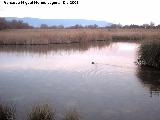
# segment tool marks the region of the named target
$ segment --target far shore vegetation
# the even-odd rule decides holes
[[[105,41],[109,42],[122,40],[123,41],[127,41],[133,42],[142,41],[138,53],[138,61],[137,63],[142,66],[148,66],[160,69],[160,41],[159,43],[160,37],[160,25],[155,26],[155,25],[152,21],[150,24],[136,25],[125,25],[123,26],[119,24],[113,24],[110,26],[100,27],[97,25],[90,25],[84,26],[80,25],[76,25],[68,27],[64,27],[63,25],[55,26],[49,26],[45,24],[43,24],[39,27],[34,27],[22,21],[12,20],[13,21],[8,21],[4,18],[0,18],[0,45],[46,45],[55,44],[82,43],[87,44],[87,42],[94,41]],[[142,42],[144,41],[151,41],[149,42]]]
[[[100,27],[96,25],[87,25],[89,26],[76,25],[68,27],[64,27],[63,25],[55,26],[47,26],[46,24],[42,24],[41,26],[36,28],[22,21],[12,20],[13,21],[8,21],[4,18],[0,18],[0,45],[46,45],[51,44],[72,43],[77,43],[89,41],[105,41],[124,40],[128,40],[133,41],[151,39],[160,39],[160,25],[155,26],[154,23],[146,24],[140,26],[138,25],[127,25],[123,26],[119,24],[113,24],[110,26]]]

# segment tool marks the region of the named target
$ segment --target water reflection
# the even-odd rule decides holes
[[[151,97],[153,96],[151,95],[158,95],[159,97],[160,93],[160,71],[158,70],[152,69],[154,68],[143,67],[139,67],[137,70],[137,76],[140,80],[142,84],[150,89]]]
[[[135,75],[136,67],[134,63],[136,54],[136,50],[138,46],[136,43],[128,43],[118,42],[114,43],[104,42],[93,42],[95,43],[79,44],[65,44],[63,45],[59,44],[51,46],[0,46],[0,95],[6,102],[14,102],[17,107],[17,112],[20,113],[18,120],[22,120],[26,114],[24,108],[28,109],[31,104],[38,103],[52,103],[53,105],[59,113],[64,113],[65,108],[72,107],[77,108],[84,117],[84,120],[92,120],[96,119],[105,120],[152,120],[150,119],[158,120],[160,119],[159,114],[160,106],[159,101],[159,97],[151,98],[148,94],[148,89],[147,89],[141,85],[144,84],[144,76],[142,71],[137,70],[137,76]],[[93,60],[96,64],[90,64]]]
[[[52,52],[54,51],[55,53],[60,51],[64,52],[62,51],[78,51],[76,50],[83,52],[81,51],[85,51],[89,49],[90,48],[96,47],[96,48],[100,49],[104,47],[108,46],[112,43],[109,41],[100,41],[102,42],[96,41],[92,41],[94,42],[77,43],[67,44],[60,44],[44,45],[26,45],[28,46],[24,45],[0,45],[0,53],[4,53],[4,52],[8,53],[12,52],[10,53],[33,53],[46,54],[52,51]]]
[[[92,70],[98,65],[96,64],[103,66],[103,65],[108,66],[130,67],[134,67],[135,50],[137,48],[137,44],[133,43],[120,43],[100,42],[91,42],[84,44],[85,43],[75,44],[65,44],[61,45],[61,44],[49,46],[45,45],[37,46],[0,46],[0,69],[25,69],[46,70],[59,70],[72,71],[70,72],[76,71],[80,72],[82,71],[86,71],[87,73]],[[93,62],[97,63],[93,65],[90,64]]]

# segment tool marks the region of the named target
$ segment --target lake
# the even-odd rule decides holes
[[[18,120],[26,119],[26,114],[33,105],[39,103],[48,103],[55,108],[59,119],[63,116],[64,112],[68,109],[76,109],[80,114],[84,120],[160,120],[160,98],[159,94],[160,90],[160,71],[146,68],[140,68],[135,64],[137,51],[140,43],[124,42],[93,42],[89,43],[82,43],[47,45],[23,46],[24,45],[16,46],[0,46],[0,99],[6,102],[15,104],[17,113]]]

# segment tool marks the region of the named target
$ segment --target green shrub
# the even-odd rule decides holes
[[[160,69],[160,41],[156,40],[158,41],[151,41],[143,42],[140,46],[138,50],[138,54],[137,63],[141,66],[147,66],[155,68]]]

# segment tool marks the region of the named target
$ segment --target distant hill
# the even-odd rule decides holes
[[[56,26],[58,25],[62,25],[66,27],[75,25],[77,24],[85,26],[87,25],[91,25],[95,24],[101,27],[108,26],[109,26],[113,23],[111,23],[104,21],[91,20],[79,19],[47,19],[31,18],[28,17],[24,18],[10,17],[6,17],[6,21],[7,20],[9,21],[14,19],[18,20],[22,20],[30,25],[35,26],[33,27],[38,27],[42,24],[45,24],[49,26],[56,25]]]

